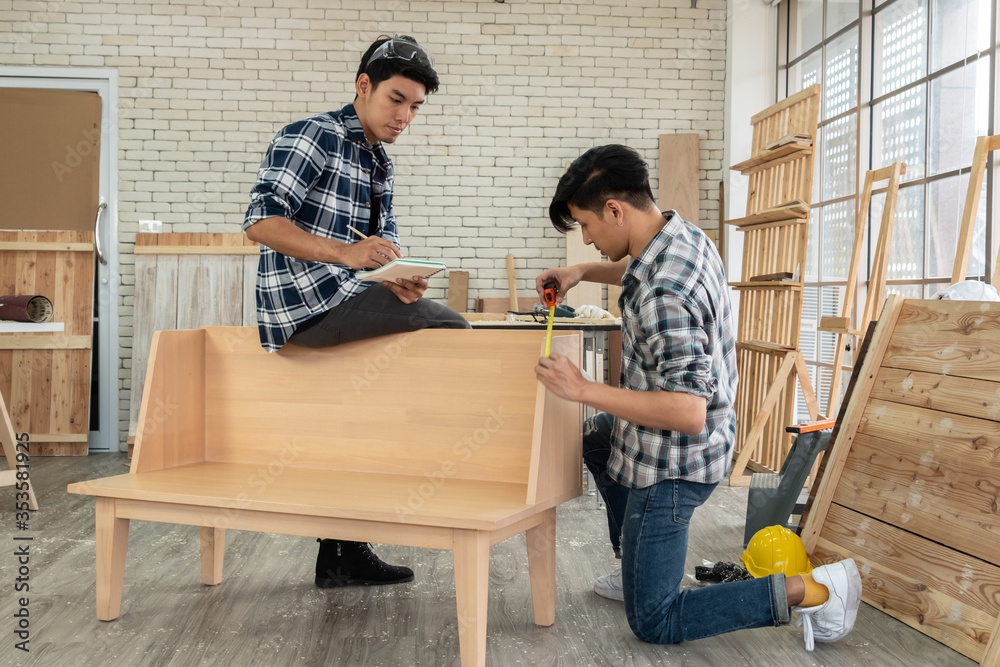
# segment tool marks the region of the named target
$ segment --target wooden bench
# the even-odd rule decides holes
[[[460,650],[463,665],[485,664],[489,546],[526,532],[530,583],[535,624],[549,627],[555,616],[555,507],[581,494],[581,406],[555,397],[538,382],[533,371],[543,346],[544,332],[435,330],[389,336],[318,350],[289,345],[273,355],[260,349],[256,328],[209,327],[195,330],[157,332],[152,343],[130,473],[69,485],[68,492],[96,496],[97,617],[105,621],[119,617],[129,521],[134,519],[199,526],[203,583],[221,583],[225,530],[234,529],[453,550]],[[580,361],[581,338],[578,333],[552,338],[552,351]]]

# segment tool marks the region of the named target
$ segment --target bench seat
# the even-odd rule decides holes
[[[260,465],[205,462],[135,475],[125,474],[72,485],[72,492],[122,499],[303,515],[480,530],[500,530],[534,513],[579,495],[574,493],[561,500],[557,498],[541,505],[529,505],[525,500],[525,486],[520,484],[454,479],[439,487],[425,477],[297,468],[286,467],[266,482]],[[258,493],[246,481],[255,477],[261,479]]]

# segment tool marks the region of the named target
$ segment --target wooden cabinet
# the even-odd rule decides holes
[[[15,433],[29,432],[33,455],[81,456],[87,454],[90,410],[93,304],[95,266],[93,231],[48,231],[32,232],[0,231],[0,294],[41,294],[53,302],[53,321],[64,323],[64,331],[57,333],[0,333],[0,392],[6,397]]]

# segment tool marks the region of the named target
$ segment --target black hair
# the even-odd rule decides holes
[[[374,51],[380,46],[391,39],[408,42],[423,50],[413,37],[405,35],[390,37],[383,35],[370,45],[362,57],[356,76],[356,81],[363,74],[367,74],[372,82],[372,91],[382,82],[396,75],[401,75],[424,85],[427,93],[432,93],[438,90],[440,83],[437,73],[428,61],[418,58],[407,60],[397,58],[382,58],[369,62]]]
[[[549,207],[549,217],[556,229],[565,233],[571,230],[576,224],[569,211],[569,205],[601,215],[605,204],[610,199],[617,199],[641,210],[646,210],[655,203],[650,187],[648,166],[636,150],[623,145],[611,144],[592,148],[572,162],[568,169],[560,179]]]

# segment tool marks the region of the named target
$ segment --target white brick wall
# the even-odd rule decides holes
[[[450,267],[470,271],[470,289],[476,296],[506,295],[505,254],[514,251],[521,293],[530,295],[536,273],[564,259],[564,240],[547,222],[547,202],[566,162],[594,145],[618,141],[638,149],[650,163],[656,191],[658,133],[697,131],[701,136],[702,226],[717,227],[719,182],[723,177],[723,128],[727,17],[725,0],[493,0],[407,2],[403,0],[221,0],[86,2],[0,1],[0,65],[116,68],[120,74],[119,245],[122,266],[121,343],[121,424],[127,430],[134,280],[132,249],[139,218],[163,220],[165,232],[237,232],[265,146],[280,127],[298,118],[341,107],[353,99],[354,74],[362,51],[380,34],[411,34],[434,54],[442,85],[390,152],[397,170],[396,210],[408,254],[446,258]],[[444,300],[446,280],[434,280],[427,296]]]

